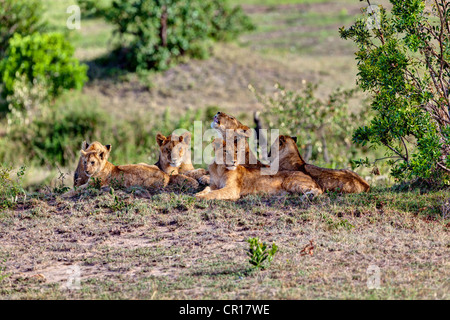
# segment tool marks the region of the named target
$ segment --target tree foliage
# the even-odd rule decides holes
[[[180,57],[187,55],[202,59],[208,55],[211,40],[230,40],[242,32],[253,28],[252,24],[240,7],[232,8],[223,0],[214,0],[210,1],[194,0],[114,0],[111,7],[107,9],[98,9],[115,28],[115,33],[119,38],[119,42],[122,47],[126,44],[127,60],[128,68],[145,70],[150,69],[165,70]]]
[[[9,40],[13,37],[14,34],[27,35],[41,30],[44,25],[40,18],[43,14],[43,7],[41,1],[37,0],[0,0],[0,59],[2,59],[8,47]]]
[[[57,96],[65,89],[81,89],[87,79],[87,66],[81,65],[78,60],[73,57],[74,49],[61,33],[45,34],[35,33],[30,35],[24,36],[16,34],[10,39],[5,58],[0,61],[0,73],[3,86],[2,94],[5,99],[9,96],[13,96],[17,88],[18,81],[29,83],[35,85],[38,83],[44,84],[47,88],[47,95],[51,99]]]
[[[443,0],[428,1],[414,0],[390,0],[393,9],[389,12],[380,5],[379,10],[366,10],[366,18],[356,21],[350,28],[340,28],[341,38],[353,40],[357,45],[356,59],[358,63],[358,85],[372,96],[371,106],[376,113],[372,121],[356,130],[353,137],[354,142],[364,145],[369,144],[375,147],[385,146],[392,167],[391,172],[393,176],[399,179],[421,178],[431,181],[446,179],[446,173],[450,172],[450,103],[449,99],[450,71],[450,2]],[[368,159],[359,163],[369,163]],[[368,19],[374,23],[368,24]]]

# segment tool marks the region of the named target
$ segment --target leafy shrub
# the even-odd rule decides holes
[[[14,181],[10,176],[13,168],[7,168],[0,164],[0,210],[12,207],[17,203],[19,195],[26,195],[21,183],[21,179],[25,173],[26,168],[25,166],[21,167],[17,173],[17,177]]]
[[[99,17],[105,14],[105,10],[109,9],[107,3],[105,3],[105,0],[77,0],[77,2],[83,14],[83,18]],[[109,1],[107,1],[109,5]]]
[[[233,8],[228,5],[226,0],[213,0],[211,1],[203,1],[203,9],[206,13],[206,17],[209,17],[210,31],[210,37],[216,40],[226,41],[233,40],[243,32],[253,30],[255,27],[248,16],[244,12],[240,6],[233,7]]]
[[[341,38],[353,40],[358,46],[356,57],[358,64],[358,82],[360,87],[371,95],[372,101],[371,106],[376,114],[373,120],[355,131],[353,141],[362,145],[370,144],[374,147],[384,147],[391,167],[391,174],[396,178],[402,180],[414,178],[426,179],[430,182],[449,181],[450,163],[450,99],[449,95],[450,79],[450,32],[449,28],[450,4],[447,0],[436,0],[431,5],[422,0],[391,0],[392,8],[390,15],[381,5],[379,13],[367,12],[366,17],[377,21],[377,26],[370,29],[364,19],[357,20],[350,28],[340,28]],[[360,160],[360,164],[368,164],[369,160]]]
[[[107,10],[100,10],[108,21],[115,25],[121,47],[127,40],[129,45],[125,53],[129,69],[148,69],[165,70],[180,57],[187,55],[203,58],[208,55],[209,48],[208,39],[227,40],[235,37],[242,32],[254,28],[249,19],[239,7],[231,8],[226,1],[180,0],[114,0],[111,7]]]
[[[35,33],[31,35],[23,36],[19,34],[15,34],[10,40],[6,56],[0,63],[0,73],[3,84],[3,90],[2,94],[4,98],[13,95],[17,81],[26,81],[31,84],[42,83],[48,87],[48,98],[52,99],[58,96],[65,89],[81,89],[87,79],[87,66],[81,65],[77,59],[73,58],[74,48],[65,40],[63,35],[55,33],[49,34]]]
[[[41,31],[44,25],[41,21],[41,18],[43,14],[43,8],[41,0],[0,0],[0,59],[3,58],[7,50],[9,41],[13,36],[14,34],[27,35],[36,32]]]
[[[80,149],[81,144],[80,137],[87,136],[100,136],[102,129],[107,127],[108,123],[108,115],[95,108],[81,107],[83,108],[60,108],[36,118],[27,126],[12,126],[8,137],[17,144],[23,144],[28,154],[28,159],[39,159],[39,164],[55,165],[53,164],[67,165],[69,159],[73,159],[79,154],[74,151]]]
[[[349,109],[349,101],[355,94],[355,90],[336,90],[324,99],[316,97],[317,84],[309,83],[298,92],[285,89],[280,85],[276,85],[276,92],[270,96],[261,95],[251,88],[258,99],[265,107],[262,113],[263,118],[270,128],[279,129],[280,133],[298,137],[298,141],[302,149],[302,155],[306,161],[313,161],[336,165],[348,165],[351,161],[361,150],[357,149],[352,143],[350,134],[363,119],[368,116],[364,106],[358,113],[352,113]]]
[[[250,238],[246,241],[249,243],[249,248],[247,254],[249,257],[249,263],[256,268],[265,269],[270,262],[272,261],[275,254],[278,250],[278,247],[273,242],[271,249],[268,249],[267,243],[259,241],[259,238]]]
[[[48,111],[48,87],[45,83],[39,82],[35,78],[32,83],[27,79],[25,75],[19,75],[13,85],[12,94],[6,97],[6,101],[10,112],[7,116],[9,125],[28,125],[33,117],[38,113],[40,113]]]

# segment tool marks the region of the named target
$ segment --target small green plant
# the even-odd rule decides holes
[[[68,177],[68,173],[65,173],[61,171],[59,167],[57,167],[59,174],[58,178],[56,179],[59,181],[58,185],[54,187],[53,192],[54,193],[58,194],[62,194],[70,190],[70,187],[66,186],[65,186],[64,182],[66,178],[67,175]]]
[[[117,195],[114,195],[114,199],[112,205],[111,203],[110,208],[114,211],[120,211],[125,208],[127,208],[127,203],[124,201],[118,198]]]
[[[88,188],[91,189],[95,190],[99,190],[101,189],[101,185],[102,181],[101,178],[91,177],[89,183]]]
[[[12,172],[12,168],[6,168],[0,165],[0,210],[12,207],[17,203],[19,199],[19,195],[26,197],[26,193],[22,185],[22,178],[24,175],[26,170],[26,166],[22,166],[17,173],[17,177],[14,181],[10,176],[11,172]]]
[[[338,229],[343,228],[347,230],[350,230],[354,228],[354,224],[353,226],[347,219],[338,218],[336,222],[333,218],[328,217],[327,215],[322,213],[321,216],[327,225],[329,229]]]
[[[115,193],[115,191],[113,187],[110,187],[110,195],[113,196],[113,201],[107,206],[114,212],[120,212],[125,209],[125,212],[128,212],[133,206],[134,205],[130,204],[123,200],[118,197]]]
[[[9,277],[11,275],[7,273],[6,272],[6,268],[5,263],[6,265],[6,259],[4,259],[2,263],[0,265],[0,283],[5,279]]]
[[[255,268],[262,270],[266,268],[268,264],[272,261],[274,256],[278,249],[277,244],[273,243],[271,248],[269,249],[267,244],[265,242],[261,242],[258,238],[250,238],[246,241],[249,243],[249,248],[247,254],[249,257],[249,263]]]

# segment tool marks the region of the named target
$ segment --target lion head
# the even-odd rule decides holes
[[[242,140],[234,139],[234,143],[226,143],[222,138],[216,138],[213,142],[213,148],[215,152],[215,163],[221,165],[225,165],[227,169],[232,171],[236,169],[240,164],[245,164],[245,145]]]
[[[97,173],[101,172],[107,162],[111,149],[111,145],[105,145],[105,146],[98,142],[94,142],[89,144],[85,141],[82,146],[82,148],[80,152],[81,154],[85,174],[89,177],[95,176]]]
[[[160,133],[157,134],[156,139],[160,149],[160,156],[159,161],[163,167],[169,165],[177,168],[181,166],[181,164],[186,163],[190,161],[190,147],[191,133],[187,132],[182,135],[177,135],[173,134],[166,137]]]
[[[293,137],[286,135],[280,135],[274,142],[271,147],[269,154],[271,161],[274,161],[277,157],[280,165],[280,170],[292,170],[291,166],[287,165],[287,163],[291,163],[294,159],[298,162],[305,163],[298,149],[297,144],[297,137]]]
[[[89,178],[85,173],[83,161],[83,158],[80,156],[78,164],[74,174],[74,187],[78,187],[88,182]]]
[[[244,125],[240,122],[234,117],[226,114],[222,112],[218,112],[214,117],[212,122],[211,127],[219,132],[223,138],[227,138],[227,130],[230,130],[238,136],[246,137],[247,138],[251,137],[252,133],[249,127]]]

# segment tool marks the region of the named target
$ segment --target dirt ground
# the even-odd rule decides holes
[[[62,298],[87,299],[381,299],[449,299],[449,216],[443,216],[448,208],[449,192],[437,192],[422,196],[413,192],[400,194],[378,189],[368,194],[342,196],[331,194],[321,196],[311,202],[303,202],[298,195],[272,198],[251,196],[235,202],[221,201],[197,201],[184,190],[152,194],[144,190],[137,189],[130,192],[116,191],[113,197],[108,191],[91,191],[78,198],[63,201],[58,195],[42,194],[0,214],[0,299],[58,299]],[[275,243],[280,249],[265,271],[252,270],[246,255],[249,237],[258,237],[269,244]],[[379,289],[371,289],[372,279],[371,268],[379,268]],[[302,251],[311,242],[312,248]]]

